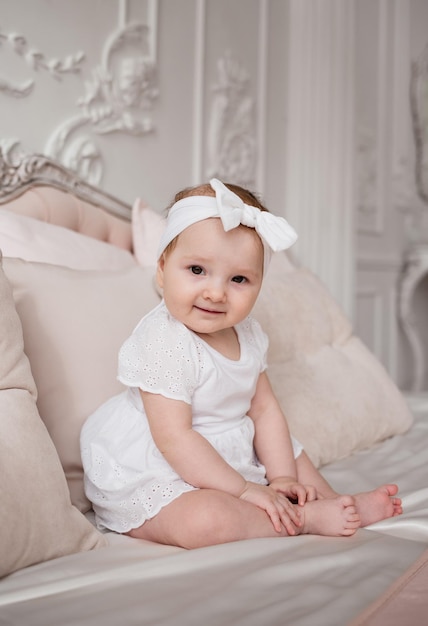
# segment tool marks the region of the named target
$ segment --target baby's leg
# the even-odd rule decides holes
[[[272,523],[264,511],[252,504],[224,492],[208,489],[186,492],[166,506],[153,518],[147,521],[141,526],[127,533],[131,536],[169,545],[175,545],[185,548],[190,549],[259,537],[275,537],[282,536],[274,530]]]
[[[287,536],[285,529],[280,533],[276,532],[266,512],[254,505],[223,492],[207,489],[203,489],[184,494],[162,509],[156,516],[139,527],[129,532],[130,536],[170,545],[175,545],[189,549],[254,538]],[[360,524],[353,500],[350,496],[338,496],[337,498],[311,502],[301,507],[303,527],[296,530],[296,534],[307,533],[335,536],[353,534]]]
[[[402,513],[401,499],[397,497],[398,487],[392,484],[387,484],[379,487],[371,491],[359,493],[354,496],[357,508],[361,521],[361,526],[366,526],[373,523]],[[298,480],[303,483],[313,485],[321,498],[336,498],[338,495],[315,467],[310,460],[306,453],[302,452],[296,460],[297,474]]]

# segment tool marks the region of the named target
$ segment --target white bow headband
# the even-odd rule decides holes
[[[286,250],[297,241],[297,234],[285,219],[244,203],[240,197],[229,189],[220,181],[214,178],[209,181],[217,196],[189,196],[175,203],[169,211],[165,230],[161,238],[158,250],[158,259],[166,248],[181,232],[194,223],[213,217],[219,217],[226,232],[242,224],[255,229],[264,244],[265,256],[265,270],[267,269],[272,251]]]

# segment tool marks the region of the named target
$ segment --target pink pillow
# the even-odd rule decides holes
[[[76,269],[102,270],[119,270],[136,265],[135,259],[130,252],[113,245],[82,234],[66,228],[0,208],[0,248],[5,257],[21,258],[28,261],[37,261],[60,265]]]
[[[133,251],[138,263],[143,267],[155,267],[157,264],[157,251],[159,242],[165,226],[165,220],[162,216],[147,205],[138,197],[133,204],[132,215],[132,229]]]

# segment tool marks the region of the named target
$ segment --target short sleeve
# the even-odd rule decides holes
[[[193,392],[198,383],[200,364],[200,350],[192,335],[186,327],[175,319],[170,317],[166,310],[158,308],[143,319],[131,335],[122,346],[119,352],[118,369],[118,380],[129,387],[138,387],[144,391],[162,395],[171,399],[181,400],[191,405]]]

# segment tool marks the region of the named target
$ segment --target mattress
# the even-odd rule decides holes
[[[341,492],[354,492],[369,489],[383,482],[398,482],[405,510],[402,516],[376,523],[348,538],[305,536],[244,541],[188,551],[107,533],[109,547],[57,559],[21,570],[0,581],[0,626],[35,626],[89,626],[148,625],[195,626],[244,625],[343,626],[358,618],[413,566],[428,547],[428,482],[426,457],[428,445],[428,414],[425,399],[413,401],[415,422],[410,431],[323,468],[323,475]]]

